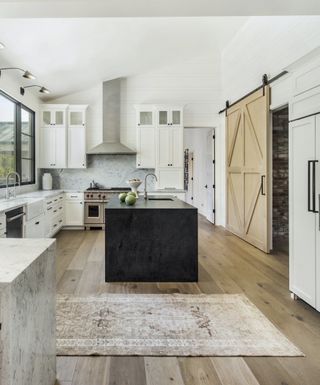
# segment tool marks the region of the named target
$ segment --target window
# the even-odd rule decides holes
[[[14,171],[18,172],[21,177],[21,184],[31,184],[35,183],[35,113],[17,101],[0,91],[0,187],[5,187],[6,183],[6,175],[10,172]]]

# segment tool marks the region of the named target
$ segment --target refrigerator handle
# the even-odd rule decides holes
[[[319,211],[320,210],[316,210],[316,163],[318,163],[318,160],[315,160],[311,163],[313,163],[312,176],[313,181],[312,190],[313,209],[312,211],[315,213],[318,213]],[[320,209],[320,206],[319,207]]]
[[[311,166],[310,168],[312,161],[310,160],[308,160],[308,174],[307,172],[308,180],[307,184],[308,186],[308,197],[307,201],[308,207],[307,205],[308,209],[308,212],[312,212],[310,205],[310,183],[311,181],[310,174]]]

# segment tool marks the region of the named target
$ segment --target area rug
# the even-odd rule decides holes
[[[183,294],[108,294],[97,297],[89,297],[57,296],[57,355],[133,355],[156,356],[302,356],[301,351],[296,347],[242,294],[203,295]]]

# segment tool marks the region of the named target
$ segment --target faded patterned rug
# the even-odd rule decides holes
[[[158,356],[302,356],[301,351],[293,344],[242,294],[193,295],[183,294],[107,294],[97,297],[89,297],[57,296],[57,355],[135,355]]]

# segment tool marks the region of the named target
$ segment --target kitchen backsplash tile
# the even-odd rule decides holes
[[[87,169],[64,169],[60,170],[52,169],[43,169],[41,173],[50,172],[53,178],[53,189],[75,189],[84,190],[88,188],[92,180],[93,180],[103,187],[128,187],[126,180],[133,178],[139,178],[144,180],[145,175],[149,172],[154,172],[154,169],[136,169],[136,157],[132,155],[89,155],[87,159]],[[155,188],[155,179],[150,177],[148,183],[148,189],[151,190]],[[142,190],[144,186],[143,183],[139,189]],[[40,189],[41,187],[41,177],[40,182]]]

